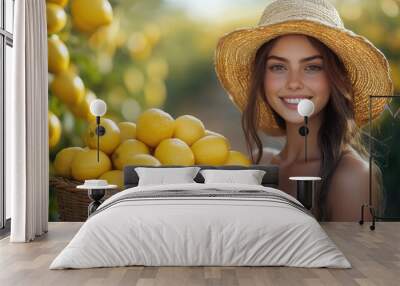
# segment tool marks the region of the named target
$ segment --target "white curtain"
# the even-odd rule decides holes
[[[45,0],[19,0],[15,2],[14,35],[14,54],[13,93],[6,98],[6,159],[6,187],[11,189],[11,229],[10,242],[28,242],[48,231],[48,118],[47,40],[46,13],[46,5]]]

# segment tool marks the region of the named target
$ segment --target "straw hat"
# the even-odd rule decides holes
[[[311,36],[321,41],[333,51],[341,59],[349,74],[352,84],[356,124],[361,126],[369,121],[369,95],[393,95],[393,85],[390,75],[390,70],[388,62],[383,54],[367,39],[345,28],[340,16],[334,6],[326,0],[274,0],[266,7],[257,27],[238,29],[233,31],[220,38],[215,53],[215,69],[221,83],[232,101],[241,111],[245,109],[249,92],[252,66],[257,50],[266,42],[281,35],[290,34],[301,34]],[[271,135],[277,135],[282,134],[273,116],[270,108],[259,98],[259,127]],[[386,98],[374,100],[374,105],[372,109],[372,117],[376,118],[384,109]]]

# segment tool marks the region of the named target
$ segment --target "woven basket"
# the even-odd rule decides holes
[[[54,189],[56,194],[60,219],[60,221],[77,222],[82,222],[87,220],[88,214],[88,206],[91,201],[88,195],[88,190],[84,189],[77,189],[76,186],[84,183],[82,182],[73,180],[60,177],[50,177],[49,185]],[[119,189],[107,189],[104,196],[103,201],[119,191]]]

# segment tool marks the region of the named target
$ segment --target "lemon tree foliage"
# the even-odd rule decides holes
[[[167,7],[160,1],[155,0],[149,1],[90,1],[92,7],[86,12],[85,7],[89,1],[54,1],[46,2],[63,8],[67,17],[65,27],[54,35],[58,37],[49,41],[49,58],[53,59],[49,62],[50,80],[50,108],[62,123],[63,134],[58,144],[51,151],[51,159],[62,148],[74,145],[83,146],[88,122],[91,118],[88,108],[91,101],[97,97],[106,101],[108,106],[107,117],[117,122],[135,122],[140,113],[149,108],[155,107],[174,112],[183,99],[187,100],[195,96],[197,91],[215,81],[212,64],[212,54],[219,32],[191,19],[176,8]],[[59,85],[65,86],[66,92],[60,91]],[[82,86],[83,82],[84,95],[82,97]],[[57,81],[53,86],[52,80]]]

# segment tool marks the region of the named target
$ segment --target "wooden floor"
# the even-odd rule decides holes
[[[49,264],[79,229],[82,223],[50,223],[49,230],[47,234],[31,243],[9,243],[9,238],[0,240],[0,286],[35,285],[69,286],[82,285],[135,285],[139,286],[156,285],[178,286],[183,285],[225,285],[229,286],[240,285],[252,286],[271,285],[380,285],[388,286],[400,284],[400,222],[378,222],[376,231],[369,231],[369,224],[360,226],[356,223],[322,223],[330,238],[335,242],[352,264],[353,268],[348,270],[332,269],[315,269],[280,267],[131,267],[109,268],[78,270],[48,270]]]

